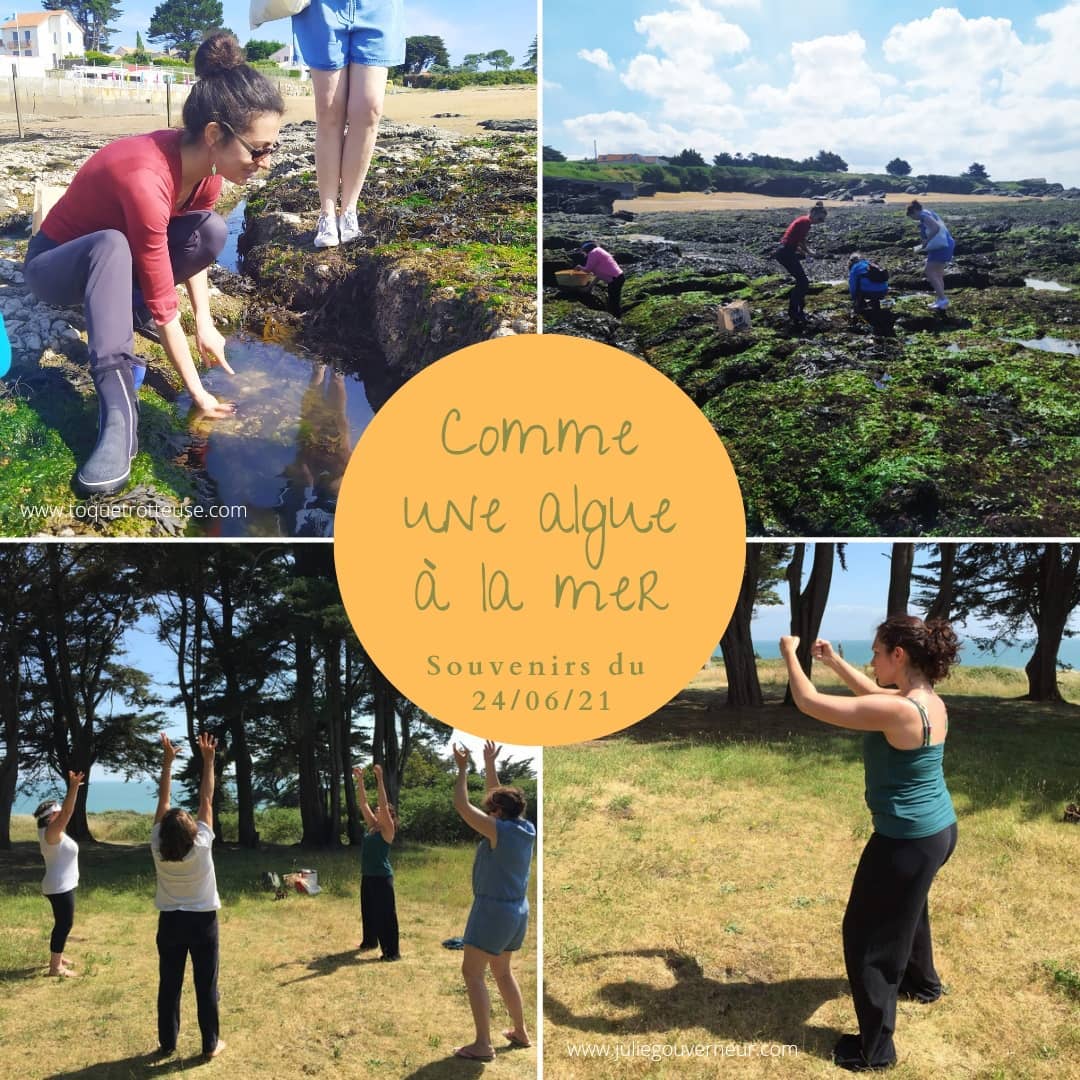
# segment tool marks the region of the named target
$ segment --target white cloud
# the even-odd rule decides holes
[[[781,112],[810,112],[816,115],[850,112],[864,112],[875,109],[881,104],[883,88],[895,84],[896,80],[890,75],[874,71],[866,59],[867,43],[859,32],[853,31],[846,34],[826,36],[792,44],[793,75],[787,87],[779,88],[769,85],[758,86],[749,93],[748,100],[762,109]]]
[[[631,153],[672,155],[687,147],[715,146],[719,149],[733,149],[732,143],[718,137],[717,132],[736,124],[742,115],[736,110],[728,110],[719,116],[705,108],[698,118],[705,126],[696,125],[688,119],[686,126],[650,119],[640,114],[617,111],[588,114],[567,119],[562,127],[580,152],[592,154],[594,139],[599,153]]]
[[[614,71],[614,66],[606,51],[602,48],[592,49],[593,50],[582,49],[578,51],[577,56],[580,59],[588,63],[596,66],[606,71]]]
[[[680,8],[643,16],[634,21],[635,30],[644,36],[648,47],[661,50],[671,56],[680,56],[690,53],[706,56],[739,54],[749,48],[750,40],[741,27],[727,21],[719,14],[702,6],[701,0],[679,0]]]

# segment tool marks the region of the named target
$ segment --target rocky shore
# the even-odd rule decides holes
[[[997,206],[951,205],[941,211],[957,239],[957,258],[945,277],[952,305],[945,317],[931,312],[915,228],[896,207],[841,207],[810,238],[819,258],[806,266],[813,285],[807,305],[814,321],[797,333],[785,318],[789,279],[771,256],[793,211],[664,214],[545,213],[543,262],[545,331],[588,337],[627,349],[668,374],[699,404],[723,438],[740,477],[752,535],[1073,535],[1080,524],[1080,501],[1075,480],[1079,463],[1080,370],[1075,343],[1080,336],[1080,204],[1062,200]],[[554,271],[570,266],[572,252],[583,239],[594,239],[610,250],[627,273],[621,320],[602,311],[603,288],[593,297],[571,297],[555,288]],[[891,304],[875,323],[852,318],[846,282],[849,256],[858,250],[891,271]],[[749,331],[726,335],[717,328],[717,306],[739,298],[750,302],[753,324]]]
[[[481,137],[465,137],[435,128],[384,123],[359,215],[364,236],[357,244],[321,252],[311,246],[318,207],[314,170],[314,123],[286,126],[270,173],[244,190],[228,187],[219,208],[223,213],[246,197],[243,275],[218,266],[211,269],[212,305],[221,329],[289,339],[346,373],[364,376],[375,409],[410,375],[458,348],[496,336],[535,331],[536,154],[534,121],[499,121]],[[138,515],[82,515],[68,484],[76,463],[90,448],[96,427],[96,409],[85,357],[85,328],[81,310],[57,310],[38,303],[26,289],[20,268],[29,236],[35,184],[65,186],[86,157],[108,139],[57,134],[5,140],[0,158],[0,305],[13,347],[13,369],[0,388],[0,535],[168,535],[197,529],[182,508],[213,504],[216,494],[191,453],[192,434],[175,406],[179,381],[158,346],[135,340],[150,369],[141,396],[140,453],[133,464],[132,486],[117,499],[140,511]],[[28,523],[18,508],[28,505],[68,506],[68,512]],[[185,293],[180,289],[182,313],[191,327]]]

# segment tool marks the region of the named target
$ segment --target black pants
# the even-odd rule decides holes
[[[775,259],[794,277],[795,284],[788,296],[789,316],[794,320],[805,318],[804,304],[805,298],[809,290],[809,280],[804,270],[800,259],[794,248],[781,245],[774,254]]]
[[[843,922],[845,961],[860,1030],[863,1056],[870,1065],[885,1065],[897,1059],[893,1039],[899,992],[932,1002],[941,994],[941,983],[934,966],[927,898],[934,876],[954,852],[958,827],[954,824],[932,836],[911,840],[890,839],[875,832],[867,843],[857,868]]]
[[[361,890],[362,948],[381,947],[382,956],[395,958],[399,956],[399,932],[393,883],[393,877],[361,876]]]
[[[50,939],[50,952],[55,953],[63,953],[67,938],[73,926],[75,907],[75,889],[66,892],[47,896],[52,908],[54,919],[54,925]]]
[[[187,954],[191,954],[197,1005],[197,1015],[202,1038],[202,1052],[207,1055],[215,1049],[218,1041],[219,1024],[217,983],[219,960],[218,924],[215,911],[162,911],[160,915],[156,941],[159,955],[158,1032],[160,1049],[172,1052],[176,1047],[180,1026],[180,1006]]]
[[[616,277],[607,284],[607,311],[615,317],[621,317],[621,294],[623,286],[625,283],[625,272]]]

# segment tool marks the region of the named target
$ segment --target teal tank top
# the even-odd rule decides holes
[[[930,836],[955,823],[956,816],[943,774],[943,743],[929,745],[931,730],[927,712],[920,703],[908,698],[919,711],[923,724],[923,746],[909,750],[900,750],[890,745],[882,732],[869,732],[864,736],[863,751],[866,788],[865,795],[876,832],[893,839],[915,839]]]
[[[394,875],[389,859],[390,846],[379,832],[366,832],[363,838],[361,853],[361,864],[362,876],[373,877],[390,877]]]

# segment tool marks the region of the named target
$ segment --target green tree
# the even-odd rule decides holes
[[[464,56],[461,66],[461,70],[471,72],[476,72],[484,61],[486,55],[479,53],[469,53]]]
[[[968,178],[975,180],[986,181],[990,179],[986,166],[974,161],[962,175]]]
[[[560,151],[553,147],[545,145],[542,151],[542,160],[546,161],[563,162],[567,160],[566,156]]]
[[[670,164],[677,166],[705,166],[705,161],[701,154],[696,150],[691,148],[685,148],[670,159]]]
[[[140,31],[137,30],[136,34],[135,49],[138,52],[144,52],[145,50],[144,42]]]
[[[848,172],[848,163],[840,155],[821,149],[814,158],[808,160],[814,170],[826,172]]]
[[[717,167],[723,167],[732,165],[735,162],[733,156],[727,152],[721,152],[713,156],[713,165]]]
[[[101,51],[107,49],[110,36],[116,32],[115,28],[108,25],[122,14],[122,10],[110,0],[43,0],[43,9],[52,11],[65,10],[72,16],[83,32],[85,50]]]
[[[497,70],[507,70],[513,67],[514,61],[514,57],[503,49],[499,49],[488,52],[485,56],[485,61],[493,68]]]
[[[726,705],[731,707],[762,706],[763,697],[757,672],[751,626],[754,613],[760,606],[773,606],[782,603],[776,588],[784,578],[783,564],[790,554],[790,549],[784,545],[748,543],[742,583],[735,610],[720,642],[727,679]]]
[[[906,160],[896,157],[889,162],[886,166],[886,172],[891,175],[899,177],[905,177],[910,175],[912,171],[912,167]]]
[[[188,60],[208,33],[221,27],[223,19],[223,9],[221,0],[164,0],[155,8],[151,18],[148,37],[153,42],[160,42],[172,49],[184,60]]]
[[[443,39],[436,35],[407,37],[404,67],[405,73],[420,74],[434,65],[449,66],[449,56]]]
[[[284,47],[284,43],[264,40],[249,40],[244,47],[247,61],[251,63],[268,59],[276,52]]]
[[[538,41],[535,35],[527,52],[524,68],[536,72],[538,64]]]

